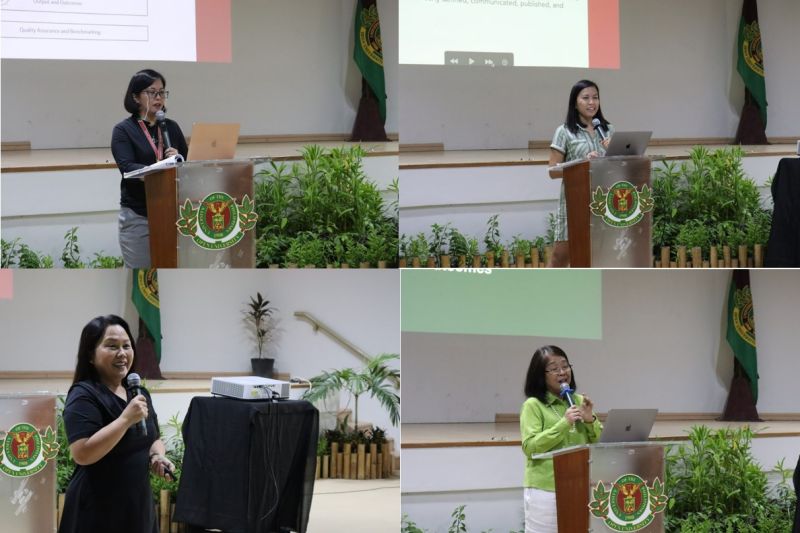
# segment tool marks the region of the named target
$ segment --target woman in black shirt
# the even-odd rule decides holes
[[[165,137],[156,125],[156,112],[166,110],[164,103],[168,96],[164,77],[154,70],[146,69],[136,73],[131,79],[124,98],[124,107],[132,115],[114,126],[111,147],[113,156],[122,174],[145,167],[165,158],[180,154],[185,158],[188,150],[184,135],[176,122],[166,118],[167,132],[171,146],[166,148]],[[119,222],[119,241],[125,265],[130,268],[146,268],[150,266],[149,239],[144,183],[141,179],[123,179],[121,181],[121,194]]]
[[[135,347],[128,324],[118,316],[108,315],[95,318],[84,327],[80,339],[75,376],[67,397],[63,415],[72,457],[77,466],[67,489],[59,533],[105,533],[111,531],[123,533],[158,533],[147,467],[162,477],[173,471],[174,466],[165,456],[165,446],[159,436],[158,422],[149,393],[144,389],[129,401],[123,382],[133,368]],[[140,432],[136,427],[140,421],[145,421],[146,433]]]

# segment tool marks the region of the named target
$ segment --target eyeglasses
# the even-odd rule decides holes
[[[553,367],[545,369],[545,372],[549,374],[557,374],[570,372],[572,370],[572,366],[570,363],[570,365],[559,367]]]
[[[153,89],[149,89],[147,90],[143,90],[142,93],[145,93],[152,98],[159,97],[163,99],[167,99],[169,96],[169,91],[163,90],[159,91],[151,90]]]

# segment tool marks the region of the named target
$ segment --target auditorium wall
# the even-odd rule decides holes
[[[525,375],[533,351],[543,344],[556,344],[565,349],[574,365],[579,392],[590,394],[600,412],[627,407],[656,407],[663,413],[721,413],[732,375],[733,355],[725,339],[727,296],[730,274],[724,271],[603,271],[603,340],[597,341],[539,337],[514,337],[404,333],[402,337],[404,385],[403,394],[403,422],[493,422],[496,413],[517,413],[525,398],[523,392]],[[800,368],[795,349],[800,343],[796,319],[800,297],[800,273],[791,271],[751,271],[757,336],[760,380],[758,408],[761,413],[797,413],[797,405],[789,391],[795,390]],[[531,301],[531,305],[548,306],[547,301]]]
[[[352,60],[355,2],[351,0],[232,0],[232,64],[174,62],[2,60],[2,141],[30,141],[34,149],[96,147],[109,146],[113,125],[126,116],[121,102],[131,74],[142,68],[156,68],[166,77],[170,94],[168,115],[179,122],[188,136],[193,122],[240,122],[242,135],[289,134],[341,134],[351,132],[361,90],[360,74]],[[397,0],[378,0],[385,54],[385,74],[388,91],[386,130],[397,132],[397,48]]]
[[[397,270],[346,270],[214,271],[181,269],[159,271],[163,344],[162,372],[168,373],[250,372],[250,360],[254,347],[243,320],[244,303],[259,290],[278,310],[276,339],[267,348],[267,353],[276,359],[276,371],[306,378],[331,369],[362,366],[361,361],[307,322],[294,317],[294,311],[307,311],[370,355],[400,352],[399,314],[399,276]],[[4,339],[1,371],[73,372],[80,330],[94,316],[110,313],[123,315],[137,329],[137,314],[130,302],[130,274],[128,270],[92,271],[14,271],[14,299],[0,301],[0,338]],[[359,403],[359,419],[390,427],[389,419],[376,400],[364,396]],[[390,435],[399,437],[398,428],[391,428]]]
[[[591,78],[600,85],[604,114],[621,130],[653,130],[654,138],[734,137],[743,100],[744,85],[736,71],[736,41],[742,0],[620,0],[621,70],[593,70],[569,68],[524,68],[506,69],[403,66],[399,69],[400,115],[400,136],[402,143],[442,143],[449,149],[526,148],[529,140],[551,140],[555,127],[564,120],[570,86],[581,78]],[[771,0],[758,3],[762,35],[769,111],[767,133],[769,137],[799,137],[795,89],[800,83],[797,55],[800,45],[797,23],[800,18],[800,4],[794,0]]]

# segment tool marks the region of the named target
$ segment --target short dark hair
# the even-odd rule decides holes
[[[589,126],[580,122],[580,116],[576,108],[577,98],[580,92],[586,88],[593,87],[600,93],[599,88],[595,82],[583,79],[577,82],[571,89],[569,99],[566,116],[564,124],[573,134],[576,134],[579,126]],[[603,116],[601,107],[599,104],[595,117],[601,121],[603,127],[607,131],[609,123]]]
[[[134,98],[134,95],[139,93],[154,83],[158,78],[166,88],[166,81],[163,75],[156,71],[151,69],[145,69],[137,72],[133,75],[130,81],[124,97],[124,108],[133,115],[139,116],[139,105]],[[162,108],[166,111],[166,107]]]
[[[548,357],[553,356],[563,357],[569,363],[568,355],[560,347],[552,345],[547,345],[539,348],[535,351],[531,359],[527,373],[525,384],[525,394],[527,398],[534,397],[544,403],[546,399],[547,388],[545,378],[545,367],[548,362]],[[570,389],[576,390],[576,385],[574,371],[571,374]]]
[[[134,353],[134,360],[130,372],[134,371],[136,364],[135,350],[136,351],[134,339],[128,324],[125,320],[118,316],[114,315],[106,315],[93,318],[83,329],[81,333],[78,350],[76,367],[73,379],[73,384],[86,380],[99,381],[99,375],[95,367],[91,362],[95,352],[96,348],[102,340],[106,330],[109,326],[118,325],[124,329],[130,340],[132,349]]]

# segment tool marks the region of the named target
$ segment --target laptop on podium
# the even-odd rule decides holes
[[[611,137],[609,145],[606,151],[606,156],[615,156],[626,155],[639,156],[643,155],[647,147],[652,134],[652,131],[626,132],[619,131],[614,133]]]
[[[656,417],[658,409],[611,409],[608,412],[599,442],[604,443],[635,442],[640,442],[647,441]]]
[[[188,161],[209,160],[225,160],[234,158],[238,141],[240,127],[239,123],[193,123],[187,157]]]

